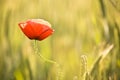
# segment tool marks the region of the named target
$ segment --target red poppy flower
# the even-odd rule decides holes
[[[25,35],[30,39],[40,40],[40,41],[46,38],[51,35],[54,31],[51,27],[51,24],[48,22],[42,19],[33,19],[29,20],[25,22],[19,23],[19,26]]]

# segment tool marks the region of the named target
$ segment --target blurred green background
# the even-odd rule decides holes
[[[120,80],[120,0],[0,0],[0,80]],[[35,52],[34,47],[34,41],[27,38],[22,32],[18,26],[18,23],[30,19],[36,19],[41,18],[49,21],[52,25],[52,27],[55,31],[53,35],[46,39],[42,41],[37,41],[38,48],[41,55],[50,60],[54,60],[57,64],[51,63],[46,61],[38,55],[33,53]]]

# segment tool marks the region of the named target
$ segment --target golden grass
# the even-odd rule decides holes
[[[120,0],[75,0],[19,0],[0,0],[0,11],[1,9],[0,16],[0,79],[3,80],[60,80],[120,80],[120,54],[119,56],[120,48],[120,23],[119,6]],[[44,19],[50,22],[55,30],[55,33],[50,37],[42,41],[37,41],[37,43],[40,55],[44,56],[44,59],[34,53],[34,41],[27,38],[20,30],[17,23],[33,18],[39,18]],[[49,60],[55,61],[59,66],[55,64],[49,62]],[[117,5],[116,1],[119,3]],[[44,60],[48,60],[47,62]]]

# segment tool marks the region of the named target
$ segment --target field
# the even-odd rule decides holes
[[[120,80],[120,0],[0,0],[0,80]],[[36,43],[34,46],[35,40],[31,40],[26,37],[19,28],[18,23],[29,19],[42,19],[46,20],[51,23],[52,27],[55,31],[52,35],[44,40],[40,41],[36,41]]]

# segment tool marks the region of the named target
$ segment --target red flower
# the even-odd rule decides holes
[[[29,20],[25,22],[19,23],[19,26],[25,35],[30,39],[40,40],[40,41],[51,35],[54,31],[51,27],[51,24],[48,22],[42,19],[32,19],[30,20]]]

